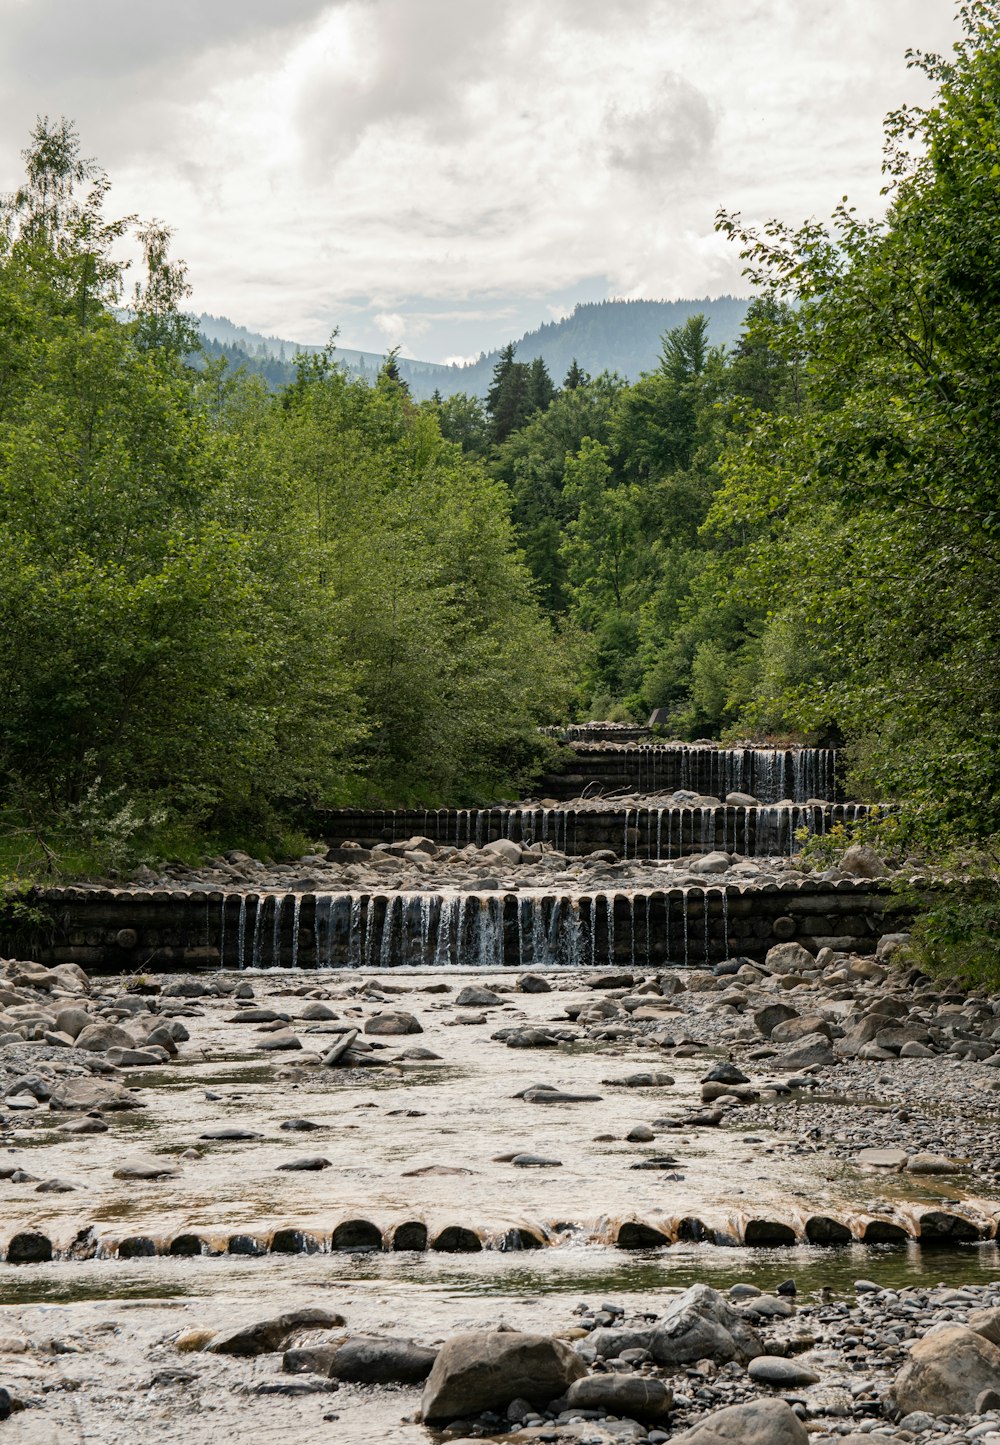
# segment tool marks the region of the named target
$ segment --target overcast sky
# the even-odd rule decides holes
[[[342,343],[440,360],[479,353],[586,300],[612,296],[671,298],[745,292],[735,247],[713,234],[714,211],[722,204],[751,218],[825,216],[845,192],[868,212],[879,209],[881,119],[896,104],[926,98],[925,82],[904,64],[907,46],[946,50],[958,34],[951,0],[512,0],[172,0],[0,0],[0,188],[9,189],[20,175],[19,154],[37,114],[68,115],[113,181],[112,207],[170,223],[194,284],[193,306],[268,333],[319,343],[339,324]]]

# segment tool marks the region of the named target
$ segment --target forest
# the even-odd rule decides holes
[[[571,719],[638,718],[665,707],[671,736],[833,741],[849,750],[853,785],[867,798],[906,800],[938,839],[990,841],[1000,829],[998,645],[1000,242],[1000,13],[993,2],[962,7],[963,38],[951,57],[911,56],[936,84],[934,104],[888,116],[884,157],[886,215],[868,221],[843,200],[828,225],[772,223],[755,232],[724,211],[717,224],[740,247],[754,299],[735,345],[713,346],[698,314],[665,332],[658,364],[634,382],[572,362],[563,377],[507,347],[496,362],[488,394],[413,399],[390,354],[373,385],[349,376],[331,349],[297,358],[290,380],[276,387],[197,349],[185,307],[190,288],[165,227],[111,215],[109,182],[68,121],[39,121],[25,151],[25,180],[0,215],[0,662],[6,701],[0,721],[0,805],[5,836],[52,854],[63,837],[103,838],[110,858],[151,833],[178,850],[204,837],[275,836],[303,801],[439,804],[517,796],[541,771],[549,747],[537,727]]]

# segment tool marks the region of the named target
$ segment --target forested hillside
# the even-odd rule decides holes
[[[544,324],[513,342],[519,359],[529,362],[541,358],[552,375],[564,375],[574,360],[591,373],[613,372],[630,381],[656,366],[663,333],[694,315],[704,315],[711,344],[733,347],[741,332],[748,305],[747,299],[727,297],[672,301],[612,300],[577,305],[570,316]],[[314,354],[321,349],[249,331],[225,318],[204,314],[194,320],[201,345],[207,357],[225,357],[228,364],[262,375],[271,387],[283,386],[294,377],[294,357],[299,351]],[[500,351],[493,351],[467,366],[446,366],[397,356],[399,374],[417,400],[428,400],[436,393],[445,397],[461,393],[485,398]],[[336,343],[336,360],[353,376],[374,381],[385,358]]]

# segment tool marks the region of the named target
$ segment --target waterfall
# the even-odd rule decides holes
[[[651,895],[647,892],[645,896],[645,947],[646,951],[645,962],[647,970],[651,967]]]
[[[685,968],[689,963],[689,926],[688,903],[688,890],[684,888],[682,898],[683,920],[683,961]]]
[[[246,904],[246,895],[242,892],[239,896],[238,927],[238,968],[242,971],[245,966]]]
[[[282,912],[285,900],[284,896],[275,896],[273,903],[273,915],[271,961],[272,968],[280,965],[280,932]]]
[[[656,848],[656,860],[659,862],[662,856],[661,844],[662,840],[662,828],[663,808],[658,808],[657,813]]]
[[[728,906],[728,896],[729,890],[727,885],[721,889],[722,897],[723,937],[723,954],[724,958],[728,958],[729,954],[729,929]]]
[[[301,906],[302,898],[300,894],[295,894],[293,900],[292,947],[291,966],[294,971],[298,966],[298,960]]]
[[[624,825],[623,852],[622,854],[623,860],[628,860],[628,834],[630,810],[627,806],[624,811]]]
[[[615,956],[615,939],[614,894],[604,894],[606,911],[607,929],[607,945],[608,963],[613,967]]]
[[[710,942],[709,891],[706,887],[702,894],[703,902],[704,928],[704,954],[706,966],[709,964],[711,951]]]
[[[227,895],[223,893],[222,898],[220,922],[220,935],[219,956],[220,966],[225,967],[226,920],[226,913]]]
[[[261,930],[263,907],[263,898],[258,892],[255,896],[255,908],[251,955],[251,964],[254,969],[259,969],[261,965]]]

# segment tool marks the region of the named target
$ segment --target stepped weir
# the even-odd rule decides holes
[[[798,940],[811,949],[863,950],[873,947],[897,903],[883,884],[861,878],[768,874],[769,860],[785,868],[805,837],[851,826],[871,813],[868,805],[811,797],[817,789],[838,790],[836,753],[828,749],[727,749],[695,745],[573,741],[564,777],[597,758],[605,784],[619,779],[623,765],[653,791],[467,809],[413,810],[315,810],[313,824],[341,866],[339,889],[308,879],[241,887],[65,888],[39,890],[32,902],[44,921],[31,941],[37,955],[51,962],[76,962],[88,968],[339,968],[383,971],[398,966],[503,968],[707,966],[736,955],[760,960],[775,942]],[[480,871],[466,879],[417,867],[406,843],[421,839],[460,864],[470,853]],[[732,787],[733,801],[692,789],[713,781],[796,795],[766,804]],[[389,880],[383,870],[409,858],[411,873]],[[511,865],[529,862],[565,869],[557,876]],[[511,845],[504,861],[489,848],[502,840]],[[713,872],[693,878],[703,859]]]

